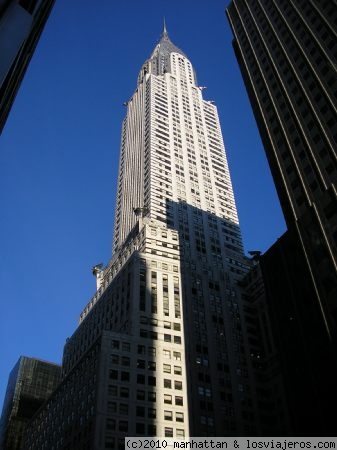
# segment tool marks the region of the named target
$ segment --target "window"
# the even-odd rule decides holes
[[[163,364],[163,372],[166,373],[171,373],[171,365],[167,364]]]
[[[129,352],[130,350],[130,343],[126,342],[122,342],[122,350],[125,351]]]
[[[119,406],[119,413],[124,415],[128,415],[128,404],[122,404],[122,402]]]
[[[130,366],[130,358],[128,357],[122,356],[121,359],[121,364],[124,366]]]
[[[145,384],[145,375],[141,374],[137,374],[137,383],[140,384]]]
[[[171,335],[167,334],[164,334],[164,341],[167,342],[171,342]]]
[[[156,409],[152,408],[148,408],[148,418],[156,418]]]
[[[176,412],[176,422],[184,422],[184,414],[180,412]]]
[[[163,351],[163,355],[165,359],[171,359],[171,351],[167,350],[164,349]],[[176,353],[175,351],[174,353]]]
[[[112,364],[119,364],[119,355],[115,354],[113,354],[112,353],[111,358],[110,360]]]
[[[145,346],[143,345],[138,345],[138,354],[145,354]]]
[[[180,381],[175,381],[174,384],[175,389],[180,390],[182,390],[182,382]]]
[[[173,437],[173,428],[165,427],[165,437]]]
[[[173,419],[173,415],[172,411],[170,411],[164,410],[164,420],[168,420],[172,421]]]
[[[152,371],[155,371],[156,369],[156,362],[152,361],[149,361],[148,364],[148,369]]]
[[[150,376],[148,376],[148,385],[152,386],[156,386],[156,377]]]
[[[171,388],[172,384],[171,380],[169,379],[164,379],[164,388]]]
[[[179,437],[183,438],[185,437],[185,433],[183,429],[176,429],[176,436]]]
[[[121,387],[120,390],[120,397],[127,398],[129,397],[129,389],[125,387]]]
[[[156,392],[148,392],[148,401],[155,402],[156,400]]]
[[[182,370],[181,366],[174,366],[174,374],[181,375],[182,375]]]
[[[157,340],[158,338],[158,333],[155,331],[149,331],[149,338],[151,338],[153,340]]]
[[[174,350],[173,354],[173,358],[178,361],[181,361],[181,353],[179,352],[175,352]]]
[[[151,436],[156,436],[156,426],[154,425],[148,425],[148,435]]]
[[[145,417],[145,407],[141,406],[137,406],[136,411],[136,415],[139,417]]]
[[[116,428],[116,423],[115,419],[107,419],[106,422],[106,429],[109,430],[110,430],[114,431]]]
[[[183,397],[179,396],[176,396],[175,399],[175,404],[179,406],[183,406]]]
[[[129,372],[122,371],[121,374],[121,380],[124,381],[128,381],[130,380],[130,376]]]
[[[119,341],[116,340],[112,340],[112,348],[115,349],[119,349]]]
[[[143,390],[137,390],[137,400],[145,400],[145,391]]]
[[[117,396],[117,386],[113,385],[109,385],[108,388],[108,395],[115,396]]]
[[[118,379],[118,370],[112,369],[109,372],[109,377],[110,379],[114,379],[114,380]]]
[[[145,360],[138,359],[137,362],[137,368],[140,369],[145,369]]]
[[[119,421],[119,431],[128,431],[128,422],[126,421]]]
[[[166,394],[164,394],[164,403],[168,404],[172,404],[172,395]]]
[[[148,355],[150,356],[154,356],[156,355],[156,351],[155,347],[148,347]]]
[[[116,402],[108,401],[107,405],[107,409],[108,413],[115,413],[117,410],[117,404]]]

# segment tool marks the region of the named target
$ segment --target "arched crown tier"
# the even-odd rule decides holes
[[[145,75],[149,73],[156,75],[163,75],[166,73],[172,73],[171,66],[171,53],[175,53],[179,54],[185,58],[188,59],[184,52],[175,45],[170,39],[164,21],[164,27],[159,41],[152,53],[150,57],[143,65],[138,77],[138,85],[142,82]]]

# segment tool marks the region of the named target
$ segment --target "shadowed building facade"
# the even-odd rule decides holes
[[[56,388],[61,379],[61,367],[55,364],[27,357],[21,356],[10,374],[1,417],[0,422],[0,448],[6,450],[17,450],[22,448],[22,440],[24,431],[28,422]]]
[[[1,133],[26,70],[35,50],[37,44],[51,10],[54,4],[55,0],[0,0],[0,52],[1,56],[0,63],[0,133]]]
[[[270,254],[283,254],[283,260],[266,256],[265,261],[270,260],[275,264],[263,267],[269,294],[274,311],[284,309],[283,314],[275,315],[275,329],[283,329],[286,345],[282,344],[285,374],[291,373],[296,356],[302,363],[302,375],[307,372],[307,377],[294,376],[292,385],[288,376],[289,397],[295,405],[298,392],[297,411],[300,411],[304,384],[307,394],[317,391],[317,386],[322,387],[322,396],[318,392],[312,405],[312,421],[296,426],[299,433],[314,429],[322,433],[331,433],[333,429],[329,408],[336,400],[336,387],[326,372],[333,373],[336,379],[337,325],[337,200],[336,192],[337,170],[336,156],[337,140],[337,116],[336,112],[337,94],[337,41],[336,37],[337,15],[337,2],[312,0],[274,0],[234,0],[229,5],[227,13],[234,36],[233,46],[251,102],[289,231],[274,247]],[[297,309],[296,319],[290,326],[297,326],[298,336],[292,335],[293,339],[299,339],[303,343],[293,346],[288,336],[289,322],[293,308]],[[291,259],[290,247],[294,249],[294,258],[302,263],[296,267],[290,259],[289,266],[295,270],[291,278],[285,264],[284,255]],[[282,292],[288,301],[281,300],[276,279],[281,272],[285,281]],[[316,359],[318,370],[311,370],[312,358]],[[276,283],[274,289],[271,281],[274,277]],[[316,342],[312,341],[317,329]],[[308,286],[311,295],[306,296]],[[276,306],[276,297],[281,304]],[[309,324],[320,324],[315,327]]]
[[[297,234],[289,229],[270,249],[261,256],[260,262],[272,329],[273,341],[278,352],[278,366],[283,377],[290,422],[295,436],[311,435],[322,436],[333,436],[336,428],[335,418],[331,412],[337,400],[335,381],[337,372],[336,364],[331,351],[331,345],[324,323],[321,318],[320,304],[317,300],[317,295],[310,280],[310,273]]]

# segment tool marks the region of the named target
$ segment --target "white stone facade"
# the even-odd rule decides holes
[[[193,68],[189,60],[175,47],[171,53],[167,49],[171,44],[165,33],[148,61],[144,65],[138,78],[138,85],[136,91],[128,103],[126,116],[123,125],[114,238],[114,247],[118,249],[137,220],[133,210],[137,207],[146,208],[146,214],[150,217],[165,222],[177,222],[177,208],[167,202],[183,202],[239,225],[230,177],[216,106],[211,102],[202,99],[202,88],[197,85]],[[158,68],[161,63],[164,67]]]

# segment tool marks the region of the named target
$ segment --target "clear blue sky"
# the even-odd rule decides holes
[[[0,406],[3,399],[9,372],[20,355],[32,356],[60,363],[65,340],[75,329],[80,311],[94,293],[95,281],[89,269],[95,264],[108,261],[111,256],[112,233],[121,124],[125,111],[123,104],[133,93],[139,69],[160,38],[164,15],[171,40],[186,53],[195,68],[200,85],[207,86],[203,97],[215,101],[218,107],[246,250],[266,250],[286,229],[257,129],[231,44],[232,36],[224,11],[229,0],[101,0],[97,3],[87,0],[57,0],[26,74],[0,140],[0,237],[1,241]]]

